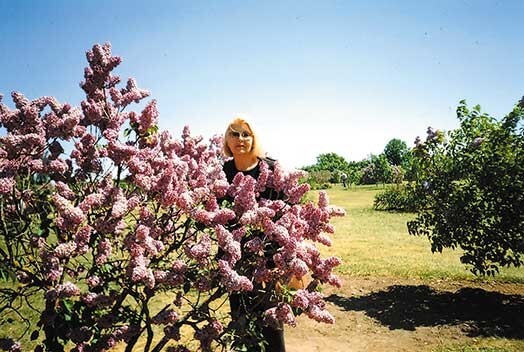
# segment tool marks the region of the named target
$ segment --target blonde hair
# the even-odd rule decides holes
[[[253,129],[250,124],[244,117],[240,116],[236,116],[229,124],[224,134],[223,143],[223,151],[224,155],[228,157],[232,157],[233,153],[229,147],[227,141],[231,138],[230,131],[237,131],[238,127],[243,126],[247,127],[252,136],[252,147],[250,153],[257,157],[262,157],[263,153],[262,149],[259,143],[258,144],[258,139],[257,135]]]

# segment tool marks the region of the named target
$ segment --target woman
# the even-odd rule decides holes
[[[247,345],[248,351],[261,351],[258,342],[261,336],[267,343],[265,351],[276,352],[285,352],[283,327],[264,326],[263,321],[263,314],[265,310],[272,307],[273,288],[255,284],[252,292],[230,294],[230,303],[232,322],[235,326],[239,339],[234,343],[234,347],[240,348],[242,344]],[[264,157],[255,133],[249,123],[244,118],[235,118],[227,127],[224,137],[224,155],[233,158],[225,162],[223,168],[229,183],[231,183],[236,174],[240,172],[257,180],[260,174],[260,163],[265,161],[272,170],[274,160]],[[277,250],[276,243],[269,243],[265,249],[265,254],[269,267],[274,266],[271,255]],[[277,192],[267,188],[259,197],[273,199],[277,198]],[[255,327],[253,332],[253,325],[249,324],[249,319],[255,320]],[[264,236],[260,233],[252,233],[251,236]],[[245,258],[244,263],[251,258]],[[251,330],[247,327],[251,325]]]

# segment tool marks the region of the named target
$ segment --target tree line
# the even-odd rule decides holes
[[[524,241],[524,96],[505,117],[499,120],[481,111],[479,104],[470,109],[465,101],[461,101],[456,110],[459,127],[447,132],[428,127],[425,138],[416,137],[414,148],[408,149],[405,142],[395,139],[389,141],[380,155],[373,155],[359,162],[348,162],[335,153],[320,154],[316,164],[305,168],[309,173],[308,182],[318,188],[329,187],[329,183],[339,182],[340,173],[345,172],[351,184],[393,183],[377,194],[373,206],[377,210],[416,212],[417,217],[407,224],[410,235],[428,236],[432,252],[441,252],[445,248],[462,250],[460,259],[475,275],[496,275],[501,267],[519,267],[523,264]]]
[[[416,176],[416,166],[413,161],[412,150],[409,149],[405,141],[393,137],[385,146],[383,152],[377,155],[371,154],[365,159],[358,161],[346,161],[345,158],[335,153],[324,153],[317,156],[317,162],[312,165],[301,168],[308,172],[307,182],[314,188],[318,189],[329,188],[331,184],[340,183],[343,173],[347,176],[347,185],[400,183],[405,180],[413,181]]]

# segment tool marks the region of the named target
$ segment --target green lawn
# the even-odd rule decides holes
[[[347,213],[346,217],[332,219],[337,232],[333,235],[333,246],[329,248],[322,248],[323,253],[338,256],[345,262],[338,269],[340,273],[362,276],[380,276],[413,277],[424,279],[477,280],[491,280],[507,282],[524,283],[524,268],[503,268],[498,276],[494,278],[479,278],[472,274],[467,267],[460,262],[460,252],[446,249],[441,253],[432,253],[429,241],[426,237],[416,237],[408,234],[406,223],[416,215],[407,213],[397,213],[372,210],[374,195],[383,188],[375,186],[367,186],[348,189],[336,185],[327,191],[331,204],[343,207]]]

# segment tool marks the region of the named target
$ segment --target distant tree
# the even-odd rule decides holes
[[[368,162],[362,164],[365,165],[361,170],[361,184],[369,184],[388,183],[392,181],[392,176],[393,170],[386,157],[384,154],[376,155],[371,154],[368,158]]]
[[[329,172],[329,181],[332,183],[340,183],[340,176],[342,172],[347,174],[348,172],[349,163],[341,156],[335,153],[325,153],[317,156],[317,163],[313,165],[308,166],[301,168],[311,174],[314,173],[316,178],[317,172]],[[314,180],[310,180],[310,181],[315,182]]]
[[[378,183],[376,173],[376,168],[374,164],[371,163],[366,166],[360,171],[361,176],[360,181],[361,184],[373,184]]]
[[[399,166],[404,164],[406,161],[406,157],[409,153],[407,145],[404,141],[395,138],[390,140],[386,145],[383,152],[387,159],[390,164]]]
[[[405,172],[404,179],[408,181],[416,181],[418,178],[420,164],[419,161],[415,158],[414,157],[413,152],[414,154],[414,149],[410,149],[412,150],[408,150],[408,152],[405,157],[405,161],[402,166]]]
[[[337,169],[332,172],[331,173],[330,182],[336,184],[341,182],[341,178],[342,172],[339,170]]]
[[[524,260],[524,127],[524,109],[517,107],[499,122],[481,111],[479,105],[469,110],[463,100],[457,109],[457,115],[460,121],[460,127],[447,134],[428,128],[426,141],[417,138],[417,146],[414,151],[414,157],[419,165],[419,176],[416,184],[417,196],[425,204],[416,219],[407,223],[410,234],[427,236],[431,243],[432,252],[442,252],[443,248],[461,248],[461,262],[470,266],[473,273],[484,275],[495,275],[500,267],[511,266],[520,267]]]
[[[391,182],[392,178],[392,168],[385,154],[381,154],[377,156],[372,155],[371,161],[375,166],[375,170],[377,182],[383,183],[387,183]]]
[[[307,183],[311,186],[312,189],[326,189],[331,187],[330,181],[331,179],[331,172],[324,170],[320,170],[318,171],[308,171],[306,180],[304,181]]]
[[[392,165],[394,166],[391,166],[391,179],[390,177],[391,182],[395,183],[396,184],[400,184],[402,183],[404,179],[405,173],[404,169],[400,166],[396,165]]]
[[[318,170],[326,170],[332,172],[336,170],[343,171],[347,170],[348,166],[348,162],[341,156],[335,153],[324,153],[317,156],[317,162],[315,166]]]

